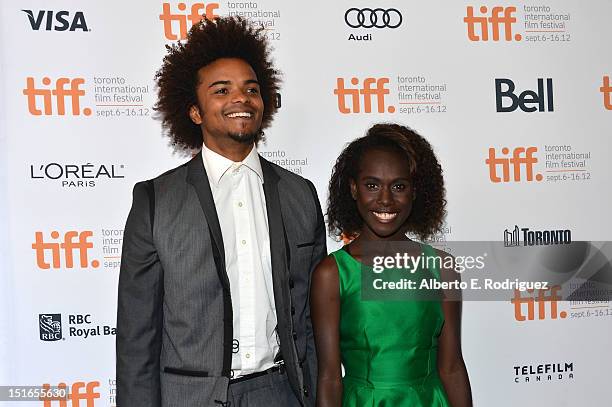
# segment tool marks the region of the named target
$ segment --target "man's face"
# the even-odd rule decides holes
[[[260,131],[263,112],[264,108],[256,75],[250,65],[243,60],[235,58],[223,58],[201,68],[198,73],[199,83],[196,92],[199,106],[192,106],[189,113],[193,122],[201,127],[207,145],[226,145],[234,142],[252,144]]]

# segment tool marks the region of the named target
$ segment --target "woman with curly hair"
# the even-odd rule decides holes
[[[350,143],[337,159],[329,185],[328,226],[331,233],[351,242],[324,259],[314,271],[311,289],[311,308],[318,362],[317,406],[463,407],[472,405],[469,380],[461,352],[460,335],[461,302],[457,301],[424,300],[386,301],[381,298],[367,300],[364,274],[372,271],[370,259],[379,254],[383,243],[387,248],[392,242],[411,251],[410,256],[449,256],[425,244],[412,243],[406,234],[416,235],[423,240],[440,231],[445,213],[445,191],[441,168],[429,143],[422,137],[406,127],[395,124],[378,124],[370,128],[365,136]],[[434,267],[417,270],[418,275],[440,279],[443,271]],[[345,370],[345,376],[341,378],[341,363]]]

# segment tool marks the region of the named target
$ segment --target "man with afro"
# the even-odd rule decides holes
[[[269,46],[262,31],[240,18],[228,17],[196,23],[185,41],[171,45],[156,78],[160,96],[155,107],[174,149],[194,155],[188,162],[153,179],[135,184],[132,205],[125,228],[119,286],[117,332],[117,402],[119,407],[258,406],[314,406],[317,367],[309,308],[309,284],[312,270],[327,253],[324,222],[314,184],[260,157],[256,148],[276,112],[280,77],[272,64]]]

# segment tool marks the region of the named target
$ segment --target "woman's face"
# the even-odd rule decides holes
[[[356,202],[358,210],[364,222],[360,235],[370,240],[402,240],[406,232],[405,224],[411,212],[413,200],[415,196],[410,177],[409,161],[404,154],[393,150],[376,148],[368,150],[362,155],[357,179],[350,179],[352,197]]]

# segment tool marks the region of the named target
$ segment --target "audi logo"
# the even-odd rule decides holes
[[[360,9],[356,8],[350,8],[345,13],[344,18],[347,25],[352,28],[396,28],[400,26],[403,20],[402,14],[397,9],[393,8],[388,9],[376,8],[375,9],[367,8]]]

